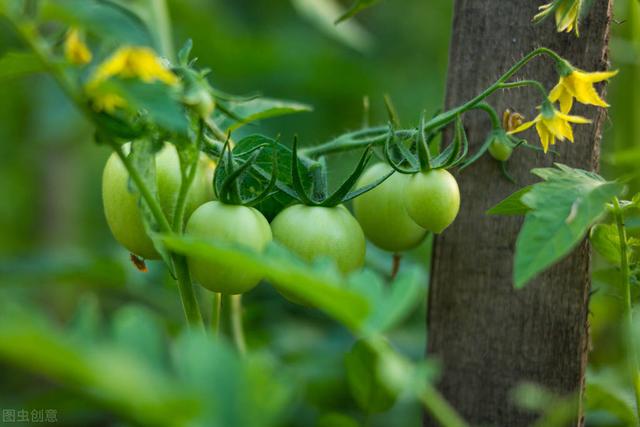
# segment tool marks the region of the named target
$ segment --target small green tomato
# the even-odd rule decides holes
[[[488,148],[490,155],[495,159],[499,161],[507,161],[511,156],[513,149],[510,143],[502,140],[498,138],[494,138]]]
[[[393,252],[402,252],[413,248],[420,244],[425,238],[427,231],[414,222],[409,216],[406,210],[403,198],[405,187],[410,177],[404,174],[394,173],[377,187],[358,197],[354,201],[354,214],[361,226],[367,238],[375,245],[385,250]],[[355,187],[360,188],[370,184],[387,174],[392,170],[390,166],[383,163],[378,163],[369,168],[360,178]]]
[[[274,239],[284,245],[301,258],[310,262],[316,259],[324,257],[334,260],[341,272],[346,273],[356,270],[364,264],[366,242],[362,229],[356,220],[343,205],[331,207],[307,206],[298,204],[286,208],[277,215],[271,224]]]
[[[404,201],[409,216],[419,225],[429,231],[440,233],[454,221],[459,211],[460,205],[460,194],[457,182],[453,176],[444,169],[435,169],[424,172],[420,172],[411,176],[405,188]]]
[[[254,208],[238,205],[230,205],[217,201],[212,201],[200,206],[190,217],[185,230],[187,235],[205,239],[213,239],[224,242],[239,244],[258,251],[263,251],[266,246],[272,239],[272,234],[268,222],[262,214]],[[262,278],[254,273],[241,268],[239,269],[196,257],[188,257],[189,269],[194,280],[209,290],[226,294],[238,294],[246,292],[255,287]]]
[[[105,216],[109,227],[115,239],[129,251],[145,259],[158,259],[159,256],[145,230],[140,209],[138,203],[138,195],[133,193],[129,189],[129,175],[124,165],[114,152],[108,160],[103,171],[102,188],[102,193]],[[170,223],[173,221],[174,213],[181,182],[181,178],[179,158],[175,146],[167,144],[156,155],[156,178],[159,200],[163,211]],[[201,159],[194,181],[187,198],[185,209],[185,220],[198,206],[214,198],[212,183],[214,168],[214,164],[203,155]],[[128,152],[128,145],[123,148]]]

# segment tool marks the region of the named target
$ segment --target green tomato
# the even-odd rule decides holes
[[[361,267],[364,263],[366,242],[363,232],[359,224],[344,206],[328,207],[298,205],[287,207],[276,216],[271,225],[274,239],[284,245],[301,258],[310,262],[319,258],[326,257],[335,261],[340,271],[344,273],[348,273]]]
[[[129,251],[143,258],[158,260],[159,256],[145,230],[140,209],[138,203],[138,195],[133,193],[129,189],[129,175],[124,165],[114,152],[106,163],[103,173],[102,192],[105,216],[109,227],[115,239]],[[156,179],[159,200],[163,211],[170,223],[172,223],[181,182],[180,164],[176,147],[167,143],[156,155]],[[214,168],[213,163],[203,154],[193,184],[188,195],[185,207],[185,220],[199,206],[214,198],[212,183]],[[128,145],[123,148],[128,152]]]
[[[358,197],[354,201],[354,214],[361,226],[366,236],[373,244],[387,251],[396,252],[406,251],[419,245],[425,238],[427,231],[414,222],[409,216],[404,205],[403,192],[410,177],[406,174],[394,173],[377,187]],[[360,188],[370,184],[388,173],[392,170],[390,166],[382,163],[378,163],[367,170],[360,178],[355,187]]]
[[[440,233],[454,221],[459,211],[460,205],[460,194],[458,185],[454,177],[447,171],[443,169],[435,169],[425,172],[419,172],[410,177],[404,192],[404,202],[409,216],[419,225],[431,232]]]
[[[200,206],[190,217],[186,227],[185,233],[191,236],[242,245],[257,251],[261,252],[272,239],[272,234],[268,222],[262,214],[254,208],[238,205],[228,205],[218,201],[212,201]],[[262,277],[246,269],[228,266],[222,263],[196,257],[188,257],[188,263],[193,279],[209,290],[226,294],[239,294],[249,291],[258,284]]]
[[[488,150],[491,156],[495,159],[499,161],[507,161],[510,157],[513,151],[512,147],[509,143],[496,138],[490,143]]]

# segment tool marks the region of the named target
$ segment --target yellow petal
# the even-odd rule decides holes
[[[592,83],[596,83],[602,81],[607,80],[613,77],[618,74],[618,70],[607,71],[597,72],[587,72],[576,70],[574,72],[580,80],[587,81]]]
[[[584,104],[589,104],[604,107],[610,106],[599,96],[591,82],[577,80],[575,83],[575,98],[580,102]]]
[[[556,102],[562,96],[565,91],[564,84],[564,77],[561,77],[559,81],[549,93],[548,97],[551,102]]]
[[[558,112],[557,111],[556,115],[565,121],[568,122],[580,124],[586,124],[591,123],[591,120],[583,117],[582,116],[570,115],[564,113]]]
[[[536,123],[536,129],[539,136],[544,153],[547,153],[549,145],[549,134],[544,126],[541,122],[537,122],[539,123]]]
[[[507,133],[511,135],[512,134],[518,133],[528,129],[538,122],[539,121],[541,116],[537,116],[536,118],[531,121],[527,122],[524,123],[512,130],[508,132]]]

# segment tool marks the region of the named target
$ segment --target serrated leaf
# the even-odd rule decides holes
[[[250,100],[241,102],[231,101],[225,104],[226,108],[237,117],[241,119],[240,121],[235,120],[225,115],[220,115],[216,120],[217,125],[226,132],[235,130],[247,124],[260,120],[279,116],[312,111],[312,107],[306,104],[290,101],[267,98],[257,98]]]
[[[11,51],[4,54],[0,59],[0,82],[2,82],[39,72],[46,71],[41,61],[33,54],[29,52]]]
[[[299,300],[308,302],[354,331],[360,331],[370,311],[369,303],[363,296],[348,288],[348,285],[337,276],[333,270],[315,269],[300,260],[275,242],[269,244],[266,251],[262,254],[243,247],[222,243],[217,241],[165,235],[160,238],[170,250],[188,256],[193,256],[214,261],[262,276],[282,290]]]
[[[535,174],[546,180],[533,186],[528,192],[521,197],[521,202],[532,209],[526,215],[524,224],[517,239],[514,272],[514,283],[516,288],[521,288],[538,274],[564,257],[582,240],[591,226],[606,212],[608,203],[623,191],[623,185],[617,182],[608,182],[593,173],[556,164],[556,168],[536,169]]]
[[[509,196],[492,208],[487,211],[487,214],[492,215],[502,215],[506,216],[515,215],[523,215],[532,210],[522,202],[522,197],[532,189],[532,186],[528,186],[523,188]]]

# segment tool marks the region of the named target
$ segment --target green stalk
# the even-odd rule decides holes
[[[178,254],[172,253],[171,258],[175,269],[177,281],[185,316],[190,326],[199,328],[203,328],[203,322],[199,307],[193,289],[192,282],[185,257]],[[154,218],[158,223],[161,232],[168,234],[172,232],[171,226],[168,221],[158,201],[151,193],[137,170],[124,153],[121,146],[117,144],[112,144],[114,150],[124,165],[137,188],[143,198],[148,205]]]
[[[536,80],[520,80],[520,81],[505,83],[500,84],[499,89],[505,89],[516,88],[528,86],[533,86],[539,90],[545,100],[548,98],[546,90],[542,84]]]
[[[198,170],[199,162],[199,148],[201,147],[203,139],[204,127],[202,120],[199,120],[199,129],[196,144],[198,148],[198,155],[196,155],[194,160],[189,169],[187,176],[182,176],[178,197],[176,204],[174,219],[173,224],[173,229],[176,233],[181,234],[183,233],[187,197],[193,183]]]
[[[564,61],[561,57],[551,50],[546,48],[541,47],[532,51],[517,62],[497,80],[480,94],[463,104],[457,107],[440,114],[428,121],[425,125],[425,131],[430,131],[442,126],[452,121],[456,116],[474,108],[491,94],[500,89],[515,87],[523,82],[528,85],[532,84],[533,80],[527,80],[520,82],[504,83],[514,75],[531,60],[540,55],[547,55],[553,58],[557,62]],[[305,150],[301,150],[301,153],[307,156],[314,156],[345,151],[358,148],[364,146],[382,144],[387,139],[388,133],[388,128],[384,126],[361,130],[337,138],[324,144],[309,148]],[[372,132],[374,136],[365,140],[356,140],[355,137],[361,135],[365,136]],[[542,88],[545,97],[546,99],[546,91]],[[415,130],[405,131],[406,132],[416,132]],[[537,81],[536,83],[542,87]]]
[[[620,242],[621,270],[621,276],[624,292],[624,300],[623,313],[625,320],[625,327],[627,330],[627,339],[629,347],[628,355],[629,359],[629,367],[634,389],[636,404],[636,408],[638,420],[640,420],[640,366],[638,362],[638,358],[636,346],[636,341],[633,332],[633,321],[630,278],[630,272],[628,260],[628,252],[627,237],[622,210],[618,199],[614,197],[614,213]]]
[[[247,351],[242,319],[242,295],[230,295],[228,299],[230,310],[230,319],[232,335],[235,345],[238,351],[242,356],[246,355]]]
[[[421,402],[429,414],[443,427],[467,427],[468,425],[455,410],[431,384],[427,384],[425,389],[421,393],[419,397]]]
[[[481,110],[487,113],[491,122],[493,129],[501,129],[502,125],[499,117],[497,113],[493,107],[485,102],[481,102],[471,109]]]
[[[212,302],[212,309],[210,323],[210,328],[213,335],[217,337],[219,335],[221,314],[222,308],[222,294],[218,292],[214,292]]]

